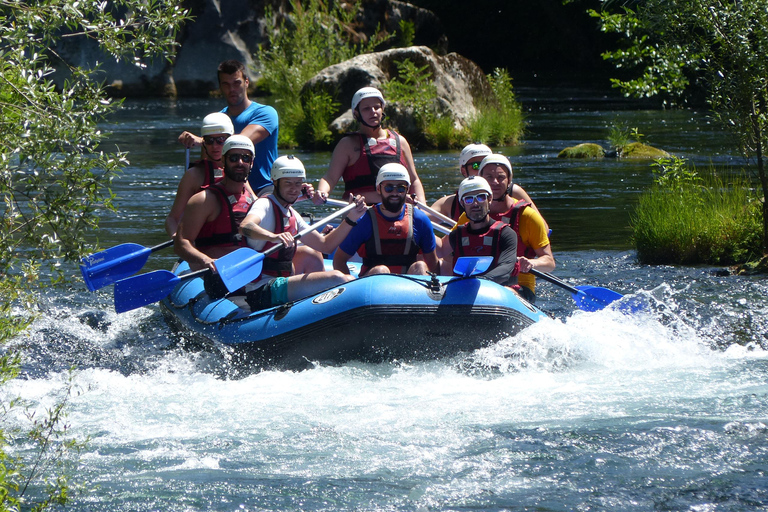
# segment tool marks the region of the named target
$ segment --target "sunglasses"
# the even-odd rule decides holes
[[[398,194],[402,194],[406,192],[408,188],[404,185],[396,185],[388,184],[383,187],[384,191],[387,193],[391,193],[396,190]]]
[[[214,143],[219,145],[223,145],[227,139],[229,137],[227,136],[220,136],[216,137],[210,136],[205,136],[204,138],[203,136],[204,143],[207,145],[213,145]]]
[[[231,154],[227,155],[227,158],[230,163],[236,163],[241,160],[246,164],[252,163],[253,158],[252,155],[235,153],[236,154]]]
[[[476,201],[479,203],[485,203],[488,199],[488,194],[479,194],[474,196],[466,196],[462,198],[462,202],[467,205],[471,205]]]
[[[481,162],[474,162],[470,164],[470,163],[465,164],[465,167],[469,167],[473,170],[478,170],[480,167]]]

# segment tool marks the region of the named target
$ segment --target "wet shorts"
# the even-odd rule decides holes
[[[250,291],[246,294],[246,300],[252,311],[256,311],[273,307],[288,302],[287,283],[288,279],[285,277],[278,277],[268,281],[266,284],[254,290]]]

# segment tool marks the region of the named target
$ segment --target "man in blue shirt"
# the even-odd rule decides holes
[[[221,93],[228,105],[222,111],[231,117],[235,133],[249,137],[254,144],[256,151],[253,167],[249,179],[252,188],[257,195],[262,196],[272,192],[271,170],[272,164],[278,155],[277,145],[278,139],[278,115],[273,107],[252,101],[248,98],[247,91],[250,83],[244,65],[236,60],[228,60],[221,63],[218,68],[218,79]],[[178,141],[188,148],[202,145],[202,138],[186,131],[180,135]]]
[[[360,276],[383,273],[404,273],[425,275],[428,271],[438,272],[439,262],[435,251],[436,243],[431,222],[425,214],[406,202],[406,194],[410,185],[410,177],[406,168],[400,163],[387,163],[380,168],[376,182],[376,189],[382,198],[382,202],[370,208],[362,218],[358,221],[334,254],[333,268],[346,274],[350,273],[347,263],[355,252],[359,253],[363,260]],[[417,259],[421,253],[423,260]]]

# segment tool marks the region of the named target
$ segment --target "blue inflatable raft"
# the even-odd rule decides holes
[[[252,312],[236,298],[211,301],[205,292],[201,278],[183,280],[168,297],[161,301],[161,309],[169,324],[187,335],[206,338],[246,353],[249,360],[262,367],[285,368],[304,368],[309,362],[340,363],[353,360],[372,362],[439,358],[477,349],[519,332],[546,315],[510,290],[491,281],[475,277],[441,277],[398,275],[375,275],[361,278],[298,301],[262,311]],[[179,274],[189,271],[185,262],[173,272]]]

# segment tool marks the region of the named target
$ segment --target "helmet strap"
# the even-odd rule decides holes
[[[385,114],[382,112],[381,122],[375,125],[368,124],[363,120],[359,110],[359,105],[355,110],[356,115],[353,115],[358,122],[363,125],[367,127],[372,129],[376,129],[380,128],[385,117]]]
[[[284,198],[280,192],[280,184],[279,186],[280,179],[279,179],[275,181],[273,194],[280,202],[289,205],[287,206],[292,206],[296,201],[291,202]]]

